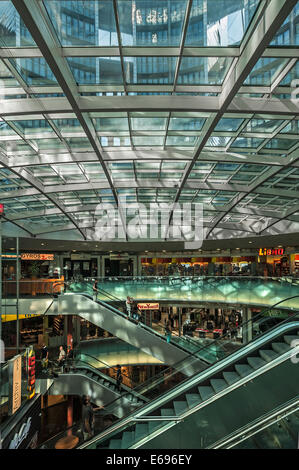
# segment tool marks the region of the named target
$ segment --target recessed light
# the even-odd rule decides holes
[[[251,244],[254,242],[250,241],[247,243]]]

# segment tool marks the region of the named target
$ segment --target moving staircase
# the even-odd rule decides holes
[[[232,354],[174,388],[141,408],[135,413],[116,424],[109,430],[81,447],[114,449],[143,448],[205,448],[251,421],[268,412],[298,395],[299,371],[298,365],[292,359],[298,350],[299,338],[299,321],[284,322]]]

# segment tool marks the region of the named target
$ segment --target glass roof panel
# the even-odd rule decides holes
[[[28,30],[23,21],[16,10],[11,1],[6,1],[0,0],[0,47],[32,46],[36,45],[31,35]]]
[[[131,118],[132,130],[165,130],[167,121],[167,120],[168,119],[159,117],[145,118],[144,118],[135,117]]]
[[[257,85],[268,86],[272,85],[274,80],[283,69],[287,63],[289,59],[277,58],[260,58],[248,76],[245,81],[245,85]]]
[[[129,0],[118,0],[117,4],[122,44],[124,46],[179,46],[181,39],[182,29],[186,12],[187,0],[172,0],[170,3],[169,0],[139,0],[133,1]]]
[[[95,127],[97,131],[121,131],[125,130],[127,131],[129,130],[129,126],[127,117],[124,118],[120,117],[101,117],[103,118],[98,118],[94,119],[94,121]]]
[[[222,84],[232,62],[232,58],[228,57],[183,57],[182,59],[178,76],[178,84],[194,85],[195,84]]]
[[[291,46],[295,45],[299,45],[299,25],[298,21],[299,17],[299,3],[297,3],[292,12],[286,19],[281,27],[270,44],[272,46],[278,46],[278,47],[291,45]]]
[[[259,119],[253,118],[247,125],[243,132],[249,132],[272,133],[284,122],[283,120],[275,119]]]
[[[76,82],[80,85],[87,84],[105,84],[114,85],[123,83],[122,74],[121,62],[119,57],[67,57],[67,60]]]
[[[132,142],[134,146],[161,146],[163,145],[164,137],[152,136],[133,136],[132,138]]]
[[[218,123],[215,128],[215,131],[227,131],[236,132],[244,121],[244,119],[240,118],[229,118],[223,117]]]
[[[176,117],[171,117],[170,119],[169,126],[169,130],[184,130],[189,131],[193,130],[200,131],[202,128],[204,124],[205,120],[204,118]]]
[[[9,59],[11,63],[21,76],[27,85],[36,85],[34,86],[43,85],[57,85],[56,79],[53,73],[44,58],[36,57],[31,58],[23,58]]]
[[[165,57],[162,56],[158,57],[124,57],[125,79],[128,84],[172,84],[174,80],[175,69],[177,58],[175,57]]]
[[[239,45],[256,10],[260,0],[252,0],[248,2],[245,0],[234,0],[230,1],[224,0],[193,0],[186,38],[185,45],[190,46],[199,46],[224,47],[228,46]]]
[[[70,0],[43,0],[46,8],[60,42],[64,46],[118,46],[118,42],[113,5],[113,0],[108,0],[103,1],[97,0],[80,0],[76,1]]]

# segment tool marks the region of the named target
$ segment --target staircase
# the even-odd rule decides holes
[[[299,324],[292,322],[288,327],[284,324],[283,333],[279,335],[272,333],[266,334],[263,342],[254,348],[254,342],[244,348],[248,352],[244,355],[241,350],[231,355],[235,357],[240,356],[237,360],[221,367],[221,363],[227,363],[227,358],[210,368],[217,370],[204,380],[200,379],[206,373],[201,373],[196,384],[185,388],[183,393],[177,392],[175,397],[165,401],[165,395],[161,397],[160,402],[150,408],[146,405],[143,413],[140,409],[135,419],[142,418],[147,422],[141,423],[135,422],[131,419],[125,429],[117,434],[114,432],[113,437],[100,440],[96,446],[110,449],[147,448],[166,448],[164,443],[159,447],[158,442],[162,442],[165,436],[167,440],[167,431],[173,429],[172,436],[174,436],[176,421],[163,421],[163,418],[184,418],[184,423],[192,413],[197,413],[199,420],[202,410],[206,420],[209,410],[207,406],[233,392],[237,392],[255,381],[257,377],[265,378],[274,376],[283,379],[283,373],[275,369],[285,366],[292,370],[292,375],[288,371],[289,384],[272,384],[276,391],[269,397],[269,401],[262,404],[265,408],[270,405],[272,400],[284,399],[288,388],[290,394],[298,392],[299,374],[299,368],[290,359],[292,354],[293,340],[299,341]],[[185,433],[181,429],[188,430],[180,427],[180,433]],[[157,421],[152,418],[158,419],[159,415],[161,420]],[[210,427],[214,418],[211,417]],[[297,424],[297,414],[294,418]],[[159,435],[163,433],[162,441]],[[249,406],[246,413],[251,411]],[[273,339],[267,339],[272,335]],[[221,407],[220,401],[217,407]],[[188,432],[192,432],[189,427]]]

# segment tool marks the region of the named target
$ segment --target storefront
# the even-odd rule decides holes
[[[96,257],[93,257],[87,253],[73,253],[70,257],[66,258],[67,257],[63,258],[63,266],[64,276],[66,280],[83,278],[86,277],[96,277],[98,274],[98,262]]]
[[[287,254],[285,249],[281,247],[277,248],[260,248],[258,254],[259,271],[260,275],[269,276],[277,276],[277,277],[290,275],[291,271],[291,259],[290,254]]]

